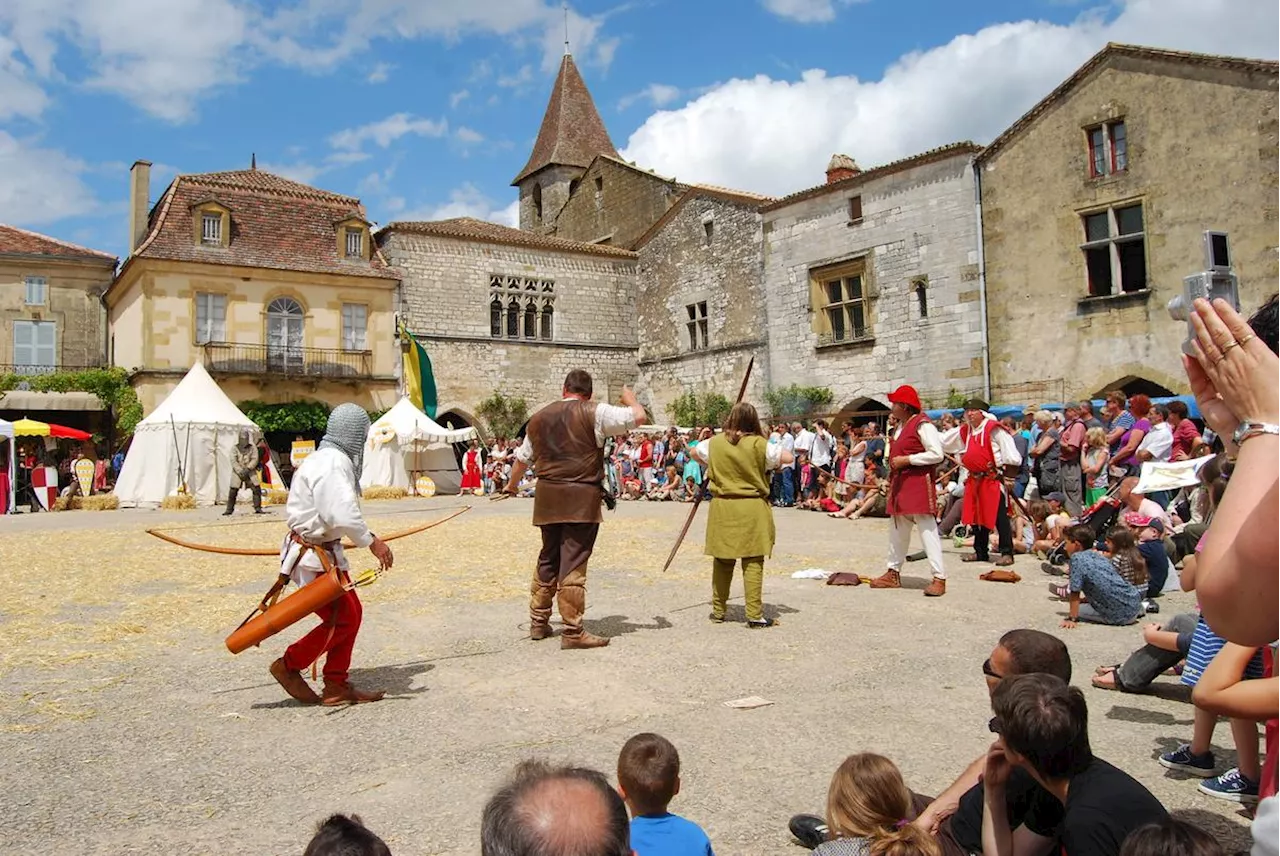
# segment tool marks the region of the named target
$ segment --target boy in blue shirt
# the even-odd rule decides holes
[[[1100,624],[1125,625],[1133,623],[1143,611],[1141,592],[1119,574],[1111,560],[1093,548],[1096,536],[1088,526],[1077,525],[1067,531],[1065,549],[1069,556],[1070,578],[1065,591],[1060,589],[1054,591],[1069,600],[1069,615],[1061,622],[1062,629],[1074,629],[1080,619]],[[1088,603],[1081,603],[1081,594],[1088,598]]]
[[[714,856],[710,842],[705,832],[695,823],[667,812],[667,806],[680,790],[680,766],[678,752],[672,743],[657,734],[643,733],[630,738],[621,751],[618,761],[618,789],[631,815],[631,845],[636,856]]]

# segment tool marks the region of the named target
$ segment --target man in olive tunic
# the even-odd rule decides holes
[[[529,420],[525,439],[518,451],[506,492],[514,494],[527,468],[532,464],[537,480],[534,501],[533,524],[542,530],[542,546],[531,587],[530,616],[530,638],[537,641],[551,636],[550,618],[554,599],[564,627],[561,640],[563,650],[605,647],[610,640],[586,632],[582,625],[587,567],[602,518],[603,447],[607,436],[623,435],[647,420],[630,387],[622,388],[623,407],[592,402],[592,378],[586,371],[574,369],[565,378],[562,400],[542,408]]]

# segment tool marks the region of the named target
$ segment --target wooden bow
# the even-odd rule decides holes
[[[279,548],[273,549],[226,547],[189,542],[156,529],[147,529],[146,533],[162,540],[184,548],[219,554],[243,556],[279,556],[280,552]],[[388,542],[413,535],[432,528],[453,519],[470,510],[471,506],[464,506],[446,517],[418,526],[403,530],[381,537],[382,542]],[[356,549],[356,545],[344,540],[343,545],[344,549]]]

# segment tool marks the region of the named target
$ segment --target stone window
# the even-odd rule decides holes
[[[863,219],[862,204],[862,199],[860,195],[849,197],[848,204],[848,222],[851,224],[861,223]]]
[[[1086,129],[1088,141],[1090,177],[1095,178],[1125,171],[1127,167],[1127,140],[1126,127],[1123,119]]]
[[[226,296],[222,294],[202,293],[195,294],[195,344],[200,345],[226,341],[225,323],[226,319]]]
[[[42,276],[25,276],[24,281],[25,294],[24,301],[25,305],[42,306],[47,303],[47,279]]]
[[[714,237],[714,221],[711,219],[707,219],[703,221],[703,227],[705,244],[709,246],[712,242]]]
[[[919,277],[911,280],[911,287],[917,302],[918,312],[919,319],[927,319],[928,315],[928,296],[927,291],[928,281],[927,277]]]
[[[364,254],[363,229],[348,227],[345,230],[345,258],[363,258]]]
[[[553,341],[554,282],[493,274],[490,278],[489,316],[491,337],[543,341]]]
[[[872,335],[872,313],[874,294],[867,280],[865,261],[861,259],[852,263],[814,271],[811,275],[811,304],[815,311],[812,318],[819,345],[853,342],[870,339]]]
[[[343,349],[349,351],[365,351],[367,339],[367,306],[363,304],[353,304],[347,303],[342,306],[343,338]]]
[[[13,325],[13,362],[19,374],[30,374],[51,372],[57,368],[57,324],[53,321],[14,320]]]
[[[594,181],[595,191],[598,193],[602,192],[603,186],[603,180],[602,176],[595,176]]]
[[[706,349],[709,345],[707,310],[707,301],[700,301],[686,306],[686,310],[688,319],[686,323],[688,342],[688,349],[692,351]]]
[[[222,216],[217,213],[206,212],[202,214],[201,243],[207,246],[222,246]]]
[[[536,222],[540,224],[542,222],[543,214],[542,189],[540,183],[535,183],[532,193],[535,217]]]
[[[1081,247],[1085,260],[1089,296],[1102,296],[1140,291],[1147,288],[1147,268],[1145,254],[1144,214],[1142,204],[1138,203],[1082,214],[1085,240]]]

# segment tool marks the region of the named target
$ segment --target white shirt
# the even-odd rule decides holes
[[[925,451],[907,456],[911,466],[934,466],[943,461],[944,457],[943,448],[936,427],[929,420],[924,420],[919,425],[918,434]],[[899,426],[893,433],[892,437],[895,441],[900,436],[903,426]],[[886,450],[886,464],[891,464],[888,450]]]
[[[594,427],[597,446],[603,448],[606,437],[626,434],[636,427],[635,415],[630,407],[609,405],[601,403],[596,406]],[[532,442],[527,434],[523,443],[516,452],[516,458],[527,464],[532,464],[534,460]],[[562,400],[579,400],[570,396]],[[635,456],[638,460],[639,451],[635,450]]]
[[[783,448],[783,444],[767,443],[765,452],[766,460],[766,470],[774,470],[778,468]],[[692,452],[694,458],[705,467],[709,465],[711,442],[704,442],[697,445]]]
[[[789,452],[794,452],[795,448],[795,438],[788,432],[784,432],[781,436],[779,447]],[[784,469],[794,469],[794,459],[792,462],[783,466]]]
[[[1137,451],[1148,451],[1151,455],[1151,460],[1158,462],[1167,462],[1170,457],[1173,441],[1173,433],[1168,423],[1161,423],[1153,426],[1144,436],[1138,447]]]
[[[1011,435],[1001,427],[996,427],[991,436],[993,455],[997,469],[1007,466],[1015,466],[1021,464],[1022,458]],[[965,443],[960,440],[960,425],[944,433],[941,439],[942,449],[949,454],[959,454],[966,451]],[[971,428],[969,435],[969,442],[977,442],[981,432],[988,421],[999,422],[992,414],[984,412],[984,418],[978,429]]]
[[[287,526],[310,543],[320,543],[347,538],[358,547],[367,547],[375,538],[363,518],[357,492],[354,466],[346,454],[336,448],[323,448],[309,455],[294,473],[285,509]],[[300,586],[307,584],[322,573],[322,566],[314,551],[309,550],[298,560],[301,547],[286,536],[281,549],[281,573],[289,573],[293,582]],[[338,566],[344,570],[350,570],[340,543],[333,549]]]
[[[833,437],[825,431],[814,435],[811,447],[811,461],[814,466],[822,467],[831,463],[832,458],[831,453],[833,446]]]
[[[807,429],[803,429],[795,435],[794,446],[794,451],[800,451],[809,452],[812,447],[815,435]]]

